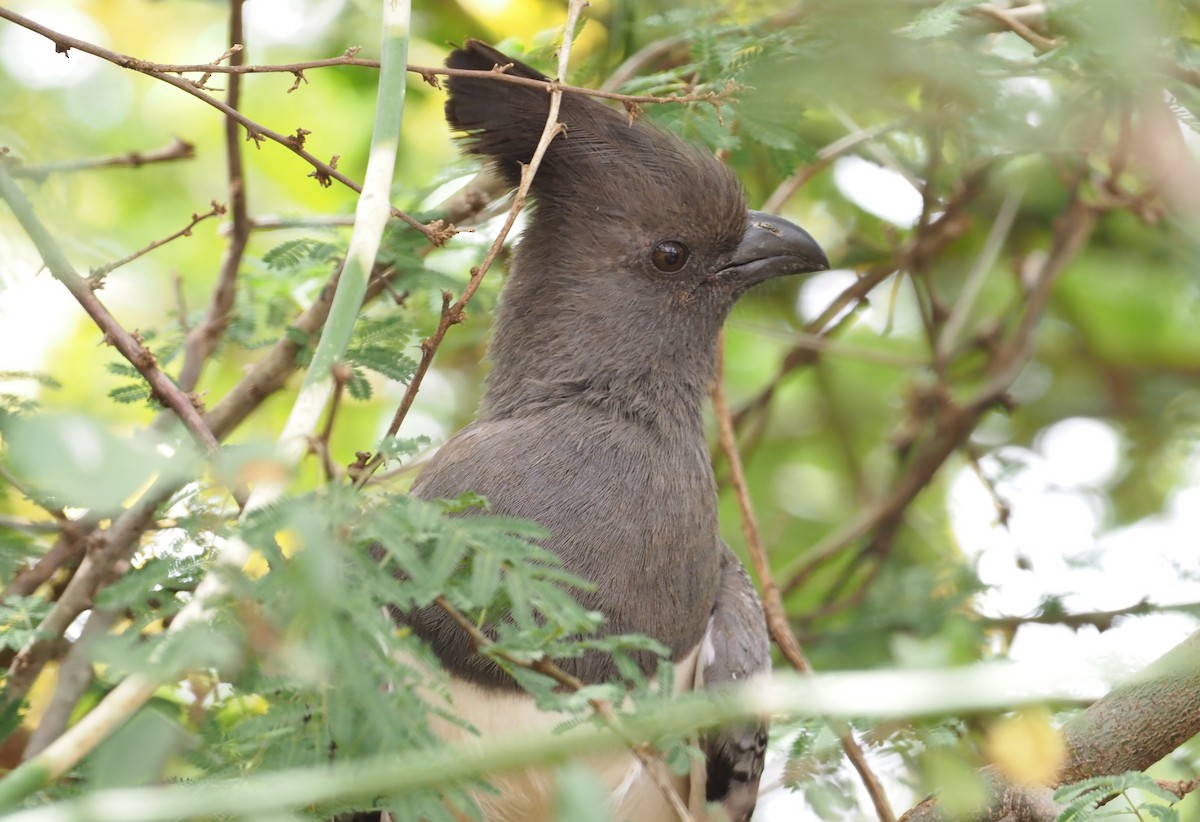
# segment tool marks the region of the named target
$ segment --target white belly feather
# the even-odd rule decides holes
[[[465,720],[478,730],[478,736],[451,722],[431,714],[431,726],[448,743],[467,746],[478,745],[481,739],[527,734],[548,734],[569,717],[565,714],[539,711],[530,697],[522,692],[498,692],[450,675],[447,687],[449,702],[434,688],[426,688],[423,695],[428,702]],[[613,822],[674,822],[677,817],[641,764],[628,750],[583,759],[609,792]],[[488,780],[497,792],[478,792],[473,795],[487,822],[549,822],[553,819],[554,781],[552,769],[541,767],[488,776]],[[691,691],[697,683],[697,659],[704,644],[704,640],[675,665],[675,693]],[[677,793],[688,803],[690,778],[670,774]],[[405,663],[434,677],[446,677],[445,672],[429,670],[410,657]]]

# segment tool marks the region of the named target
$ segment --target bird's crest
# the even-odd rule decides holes
[[[628,214],[640,202],[655,210],[678,205],[681,213],[707,213],[719,220],[727,215],[729,225],[739,233],[745,207],[740,185],[729,171],[714,158],[640,120],[630,123],[626,115],[581,94],[565,93],[558,114],[567,131],[552,141],[533,184],[534,195],[561,207],[583,199],[596,211],[616,210]],[[456,129],[466,132],[469,151],[493,159],[508,183],[515,186],[520,181],[520,164],[527,164],[533,156],[548,116],[550,96],[546,88],[483,77],[453,76],[448,80],[447,121]],[[480,41],[470,39],[446,58],[448,68],[487,71],[510,65],[505,74],[549,83],[547,76]]]

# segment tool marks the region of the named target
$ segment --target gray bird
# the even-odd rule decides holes
[[[716,687],[769,671],[768,638],[759,600],[742,565],[719,536],[715,485],[704,434],[702,408],[714,371],[718,333],[733,304],[753,286],[771,278],[828,269],[826,255],[807,232],[780,217],[747,210],[742,189],[731,173],[712,156],[586,97],[566,94],[559,114],[567,132],[552,141],[531,189],[536,205],[515,253],[502,294],[489,351],[492,366],[479,416],[438,451],[416,480],[414,496],[440,499],[473,491],[489,499],[492,512],[534,520],[549,531],[546,543],[568,570],[596,584],[579,601],[607,617],[603,632],[647,634],[669,648],[679,688]],[[524,732],[533,726],[552,727],[560,718],[539,716],[527,695],[494,663],[474,651],[468,636],[437,607],[397,615],[428,643],[448,673],[453,707],[485,735]],[[514,187],[534,151],[548,114],[548,90],[479,77],[450,77],[446,119]],[[712,733],[701,741],[708,769],[679,787],[686,802],[719,802],[732,822],[750,819],[755,805],[767,737],[764,724]],[[553,782],[546,774],[531,772],[492,781],[498,791],[477,796],[487,822],[538,820],[549,816]],[[650,822],[675,816],[628,753],[618,761],[592,763],[613,792],[614,818]],[[478,41],[469,40],[446,60],[450,68],[487,70],[511,64],[507,74],[546,81],[547,77]],[[617,676],[611,656],[595,653],[558,663],[588,684]],[[638,660],[650,676],[658,659],[648,653]],[[446,725],[445,734],[462,740],[462,732]]]

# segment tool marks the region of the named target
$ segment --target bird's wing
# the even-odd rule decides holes
[[[769,639],[759,598],[745,569],[726,544],[722,543],[720,579],[716,604],[702,644],[697,667],[697,688],[714,689],[743,681],[770,670]],[[704,802],[719,802],[730,822],[745,822],[753,815],[764,765],[768,729],[765,721],[716,730],[700,740],[705,755]],[[698,799],[698,785],[693,777],[693,800]]]

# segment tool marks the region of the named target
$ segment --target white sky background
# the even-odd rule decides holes
[[[1031,614],[1046,595],[1060,596],[1070,611],[1110,610],[1132,605],[1147,597],[1159,604],[1200,602],[1196,536],[1200,531],[1200,451],[1191,457],[1190,483],[1176,491],[1163,512],[1121,529],[1105,532],[1101,488],[1115,476],[1125,444],[1119,431],[1103,420],[1068,419],[1046,430],[1031,449],[1005,448],[1001,455],[1020,466],[996,486],[1013,508],[1009,528],[997,526],[994,504],[974,472],[964,468],[953,478],[949,498],[952,529],[968,559],[977,563],[982,581],[991,587],[979,598],[980,611],[990,616]],[[46,271],[25,239],[0,235],[0,370],[41,370],[49,352],[83,316],[72,298]],[[1127,618],[1109,631],[1034,625],[1020,627],[1009,655],[1015,660],[1114,659],[1130,671],[1142,667],[1187,637],[1200,622],[1180,613]],[[850,156],[835,163],[833,177],[842,194],[865,210],[903,228],[914,224],[921,206],[919,194],[901,175],[866,160]],[[67,87],[86,83],[94,70],[90,61],[61,59],[37,37],[11,25],[0,31],[0,57],[11,71],[33,87]],[[344,0],[252,0],[246,5],[252,40],[272,42],[281,38],[293,44],[311,39],[342,6]],[[814,316],[854,275],[834,270],[814,277],[803,287],[797,319]],[[756,817],[760,822],[814,818],[800,796],[776,789],[765,794]],[[88,18],[56,2],[36,15],[48,24],[103,43],[105,38]],[[909,792],[897,783],[898,763],[879,762],[897,808],[908,807]],[[122,294],[118,277],[105,289],[104,298],[117,315],[136,302],[134,293]],[[867,307],[856,321],[882,331],[883,310]],[[432,373],[427,394],[454,390]],[[419,420],[433,437],[445,433],[434,418]],[[983,460],[983,469],[993,476],[1001,475],[994,457]],[[778,779],[779,760],[770,766],[764,786]],[[906,318],[893,322],[893,333],[906,334]],[[1104,686],[1100,683],[1079,683],[1087,692]],[[859,805],[869,811],[865,795]]]

